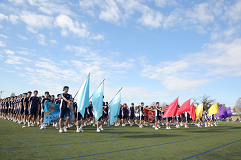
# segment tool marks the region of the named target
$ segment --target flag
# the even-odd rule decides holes
[[[177,116],[178,116],[186,111],[190,111],[190,103],[191,99],[188,100],[182,104],[183,105],[179,108]]]
[[[104,84],[104,80],[99,87],[94,91],[92,98],[93,110],[95,119],[97,120],[102,116],[103,110],[103,96]]]
[[[86,108],[89,106],[89,84],[90,74],[89,74],[84,82],[80,88],[76,96],[76,101],[78,109],[82,116],[84,117],[85,109]]]
[[[216,114],[220,112],[218,106],[216,102],[215,104],[214,104],[209,108],[208,113],[209,111],[209,116],[214,115],[212,114]]]
[[[194,105],[194,101],[190,106],[190,110],[189,113],[193,121],[196,119],[195,109]]]
[[[119,114],[121,101],[121,92],[119,92],[114,98],[109,105],[110,111],[109,113],[110,123],[112,123],[116,122],[117,119]]]
[[[227,112],[227,111],[224,107],[223,113],[223,117],[221,118],[225,118],[224,119],[228,117]]]
[[[228,117],[232,116],[231,108],[229,107],[227,110],[227,115]]]
[[[177,115],[178,105],[178,97],[169,105],[168,105],[164,113],[163,118],[175,116]]]
[[[59,106],[61,106],[54,103],[50,102],[45,102],[44,109],[44,123],[58,122],[59,120],[59,113],[60,111]]]
[[[203,110],[203,103],[199,105],[198,105],[195,111],[196,115],[197,120],[198,119],[202,118]]]
[[[219,119],[222,119],[223,113],[223,107],[219,107],[219,113],[215,114],[215,118],[218,118],[219,116]]]

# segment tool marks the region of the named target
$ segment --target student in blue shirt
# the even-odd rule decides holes
[[[64,129],[64,132],[67,132],[67,127],[70,115],[70,109],[69,109],[71,101],[70,101],[72,97],[69,93],[68,95],[69,88],[68,86],[64,86],[63,91],[65,92],[61,94],[60,112],[59,118],[60,116],[59,123],[59,132],[62,133],[63,131]],[[62,129],[62,123],[64,116],[66,120],[64,124],[63,130]]]
[[[144,103],[142,102],[140,107],[139,110],[140,121],[139,124],[139,128],[143,128],[144,118]]]
[[[36,121],[39,109],[39,97],[37,97],[38,93],[38,92],[36,89],[34,92],[34,96],[30,97],[29,100],[29,108],[30,110],[29,115],[30,113],[28,123],[29,128],[31,126],[35,126],[34,125],[35,121]],[[31,125],[30,124],[30,122],[33,117],[33,120]]]
[[[122,119],[122,126],[125,126],[126,121],[128,117],[129,111],[128,112],[128,107],[126,103],[124,103],[123,105],[122,112],[122,116],[123,114]]]

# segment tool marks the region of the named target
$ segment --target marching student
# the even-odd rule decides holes
[[[45,96],[41,101],[41,115],[40,126],[41,124],[40,129],[46,129],[46,126],[44,124],[44,111],[45,103],[48,102],[52,102],[52,100],[50,98],[49,92],[47,91],[45,92]]]
[[[39,109],[39,97],[37,97],[38,93],[37,89],[36,91],[35,89],[34,94],[33,96],[29,98],[29,107],[28,107],[30,110],[29,115],[30,113],[28,123],[28,127],[32,126],[33,128],[35,121],[36,121]],[[30,126],[30,121],[32,120],[32,124]],[[33,121],[32,119],[33,118]]]
[[[141,105],[139,109],[139,118],[140,116],[139,123],[139,128],[143,128],[144,114],[144,104],[145,103],[141,102]]]
[[[87,117],[91,124],[92,122],[94,127],[95,125],[95,119],[93,117],[93,109],[92,102],[89,102],[89,106],[87,108],[87,114],[88,112]]]
[[[134,103],[131,103],[130,112],[129,110],[130,116],[129,115],[130,126],[133,126],[134,122],[135,115],[134,110]]]
[[[60,112],[59,119],[60,117],[59,122],[59,132],[62,133],[63,131],[64,129],[64,132],[67,132],[67,127],[70,115],[70,109],[69,109],[71,101],[70,101],[72,97],[69,93],[68,95],[69,88],[68,86],[64,86],[63,91],[65,92],[61,94]],[[62,123],[64,116],[66,120],[64,124],[63,130],[62,129]]]
[[[78,103],[74,102],[74,98],[72,98],[74,110],[76,111],[76,132],[83,132],[83,128],[84,124],[83,126],[84,122],[83,119],[84,119],[79,110],[77,106],[77,104]],[[79,123],[81,119],[81,124],[79,127]]]
[[[28,108],[29,104],[29,100],[31,96],[32,92],[30,91],[28,91],[28,93],[26,97],[25,97],[23,101],[24,111],[24,124],[25,126],[28,119],[29,113],[29,106]]]
[[[210,119],[208,115],[208,110],[207,110],[202,114],[204,114],[205,122],[205,127],[210,127]]]
[[[161,115],[162,111],[161,107],[159,107],[159,102],[156,102],[155,113],[155,130],[159,130],[157,129],[161,128],[159,124],[160,121],[162,117]]]
[[[126,125],[126,121],[129,113],[127,104],[125,103],[123,104],[122,115],[123,115],[122,118],[122,126],[125,126]]]
[[[102,117],[101,116],[100,118],[97,122],[97,127],[99,130],[104,130],[103,127],[104,121],[105,123],[106,118],[108,118],[108,102],[106,107],[106,103],[104,102],[103,102],[103,108]],[[102,118],[102,121],[100,126],[99,128],[98,125],[99,125],[99,121],[101,121],[101,118]],[[99,132],[98,129],[96,130],[98,131],[96,132]],[[107,108],[107,113],[106,111]],[[104,99],[104,96],[103,97]]]
[[[186,113],[185,111],[185,117],[186,121],[185,124],[185,128],[189,128],[188,125],[188,124],[190,120],[190,116],[187,111]]]

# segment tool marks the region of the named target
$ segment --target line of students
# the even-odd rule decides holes
[[[67,128],[72,126],[69,125],[70,109],[70,104],[73,104],[76,128],[76,132],[83,132],[83,127],[87,125],[97,125],[97,132],[103,131],[103,125],[107,123],[109,119],[108,114],[109,111],[108,102],[103,102],[103,112],[102,117],[95,121],[92,103],[90,102],[88,107],[85,110],[84,116],[81,115],[78,109],[77,104],[74,100],[70,94],[68,94],[69,88],[68,86],[64,86],[62,94],[58,94],[56,100],[53,94],[50,96],[49,92],[45,92],[45,96],[38,97],[38,92],[36,89],[33,93],[33,97],[31,91],[18,96],[12,97],[7,98],[0,100],[0,118],[7,119],[16,122],[20,124],[23,123],[25,128],[26,122],[30,128],[30,126],[34,126],[35,124],[40,125],[40,129],[46,129],[46,124],[43,123],[44,117],[44,110],[45,102],[50,102],[61,105],[60,106],[59,122],[52,125],[59,129],[59,133],[67,132]],[[121,122],[123,127],[128,124],[133,127],[134,122],[142,129],[144,125],[148,127],[148,123],[145,123],[144,119],[146,115],[144,111],[144,103],[142,102],[140,106],[135,111],[133,102],[129,108],[125,102],[120,110],[117,121],[115,122],[115,126],[120,126]],[[166,129],[171,129],[171,124],[175,124],[177,129],[184,125],[183,124],[181,116],[162,118],[164,111],[159,105],[159,101],[154,108],[155,114],[155,122],[153,126],[157,131],[160,127],[161,129],[160,124],[164,125],[166,122]],[[195,124],[199,127],[201,127],[202,121],[205,120],[205,127],[209,127],[214,125],[217,126],[215,116],[209,117],[207,111],[203,112],[204,118],[198,119]],[[185,128],[188,128],[188,123],[190,120],[190,115],[185,111]],[[62,122],[65,117],[65,123]],[[62,129],[62,124],[64,125]],[[98,124],[101,123],[101,125]]]

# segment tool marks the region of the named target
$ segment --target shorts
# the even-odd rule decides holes
[[[38,109],[30,109],[30,115],[37,115],[38,113]]]
[[[24,108],[21,108],[20,110],[20,114],[23,114],[24,112]]]
[[[177,122],[179,122],[181,121],[181,118],[178,116],[177,118],[176,116]]]
[[[9,113],[14,114],[14,109],[11,109],[11,112]]]
[[[139,116],[139,120],[144,120],[144,116]]]
[[[77,119],[78,121],[82,119],[83,118],[81,114],[79,113],[81,112],[77,112],[76,115],[77,115]]]
[[[122,119],[127,119],[128,118],[128,114],[124,114]]]
[[[156,123],[159,119],[159,116],[155,116],[155,121]]]
[[[11,108],[9,108],[8,111],[8,113],[11,113]]]
[[[129,119],[134,119],[135,116],[133,115],[135,114],[131,115],[130,114]]]
[[[77,118],[77,112],[75,112],[74,115],[75,118]]]
[[[24,110],[24,115],[28,115],[28,110]]]
[[[122,115],[121,114],[117,116],[119,117],[117,118],[122,119]]]
[[[108,114],[103,114],[102,117],[102,119],[108,118]]]
[[[202,118],[201,118],[197,120],[200,122],[202,122]]]
[[[68,108],[66,109],[60,109],[59,118],[70,117],[70,109]]]
[[[41,108],[38,112],[38,115],[41,116]]]
[[[8,113],[8,108],[7,110],[6,108],[4,113]]]
[[[98,120],[99,121],[101,121],[101,117],[102,118],[101,116]]]
[[[44,112],[41,112],[41,118],[44,118]]]
[[[166,117],[166,121],[169,122],[172,120],[172,117]]]
[[[15,112],[15,114],[19,114],[19,109],[16,109]]]

